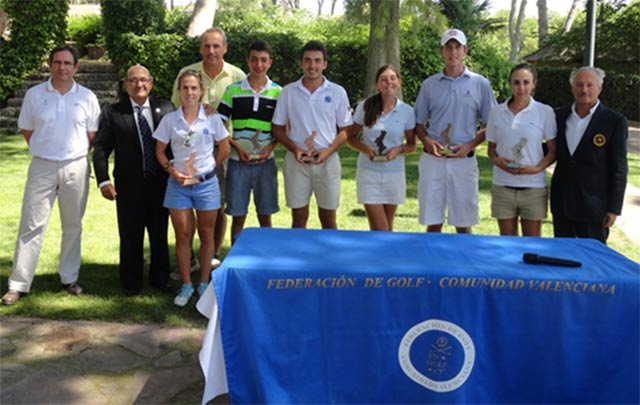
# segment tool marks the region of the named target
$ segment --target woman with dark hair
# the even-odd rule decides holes
[[[379,68],[376,74],[376,86],[379,92],[358,104],[353,118],[354,122],[349,132],[348,144],[360,152],[356,178],[358,203],[364,205],[371,230],[392,231],[397,205],[405,202],[406,188],[404,154],[415,151],[415,115],[412,107],[398,99],[397,94],[401,84],[397,68],[391,65],[386,65]]]
[[[193,236],[197,227],[200,244],[199,258],[200,268],[200,281],[197,287],[197,293],[201,296],[209,283],[211,268],[210,264],[214,254],[214,229],[218,211],[221,207],[220,190],[215,170],[216,164],[223,161],[230,153],[228,134],[218,114],[207,116],[201,101],[204,91],[202,80],[199,73],[193,70],[188,70],[180,74],[178,81],[178,89],[181,101],[181,108],[166,115],[153,135],[157,139],[156,148],[156,157],[161,165],[170,175],[165,196],[164,205],[169,211],[176,238],[176,256],[179,273],[183,283],[174,301],[177,306],[185,306],[196,289],[191,282],[190,263]],[[170,162],[165,154],[165,150],[169,142],[175,158]]]
[[[488,154],[493,164],[492,205],[491,203],[492,216],[497,219],[501,235],[518,235],[518,216],[520,219],[523,236],[540,236],[542,223],[547,214],[548,196],[545,173],[545,169],[555,161],[556,153],[555,139],[557,130],[554,112],[552,108],[533,99],[537,76],[535,68],[528,64],[520,64],[512,68],[509,79],[512,96],[505,102],[493,108],[490,114],[486,131],[486,138],[488,142]],[[546,142],[548,152],[545,156],[542,142]]]

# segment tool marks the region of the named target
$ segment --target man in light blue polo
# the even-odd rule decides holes
[[[479,222],[478,201],[478,182],[479,172],[474,149],[485,140],[485,129],[477,130],[479,122],[486,124],[491,108],[497,104],[490,83],[486,78],[467,69],[463,63],[468,51],[466,37],[462,31],[455,29],[449,29],[441,36],[441,52],[445,66],[443,71],[431,76],[424,81],[415,102],[416,132],[423,144],[423,152],[419,165],[419,180],[418,191],[420,223],[427,226],[427,232],[441,232],[446,215],[449,224],[455,227],[458,233],[471,233],[471,227]]]

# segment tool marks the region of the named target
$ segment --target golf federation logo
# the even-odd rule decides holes
[[[604,146],[606,142],[606,138],[603,134],[599,133],[593,137],[593,142],[595,146],[600,147]]]
[[[405,333],[400,343],[398,354],[398,359],[403,372],[412,380],[422,386],[435,392],[451,392],[464,384],[471,373],[475,362],[475,347],[471,338],[467,332],[454,323],[437,319],[430,319],[415,325]]]

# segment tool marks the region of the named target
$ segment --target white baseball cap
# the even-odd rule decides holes
[[[448,41],[452,39],[455,40],[461,44],[461,45],[466,46],[467,42],[465,34],[460,30],[456,29],[450,29],[446,31],[442,34],[441,41],[441,46],[445,46]]]

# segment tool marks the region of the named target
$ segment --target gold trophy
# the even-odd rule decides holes
[[[513,153],[513,158],[511,162],[507,163],[507,167],[511,169],[517,169],[521,168],[522,164],[520,162],[524,156],[522,152],[523,148],[528,142],[527,138],[522,137],[518,143],[514,145],[512,149]]]
[[[382,130],[379,136],[375,139],[374,143],[375,143],[377,148],[376,155],[373,159],[373,161],[380,162],[388,161],[388,157],[386,153],[385,152],[386,148],[384,144],[384,139],[387,133],[386,131]]]
[[[192,152],[189,157],[185,162],[185,165],[187,172],[190,176],[193,176],[196,172],[194,165],[196,154],[195,152]],[[201,183],[201,182],[200,178],[189,178],[184,180],[183,184],[184,186],[193,185]]]
[[[319,152],[315,148],[314,139],[317,135],[317,131],[312,131],[309,137],[305,139],[304,143],[307,149],[306,151],[302,153],[302,158],[301,160],[305,163],[314,163],[319,155]]]
[[[454,153],[455,153],[455,151],[451,149],[450,145],[451,141],[451,138],[450,131],[452,127],[452,123],[448,123],[446,128],[442,131],[440,135],[443,145],[443,149],[439,152],[442,156],[446,157]]]
[[[262,148],[259,142],[259,138],[261,134],[261,129],[257,129],[255,135],[250,138],[250,143],[251,141],[252,148],[248,155],[250,162],[257,162],[262,160],[262,156],[261,152]]]

